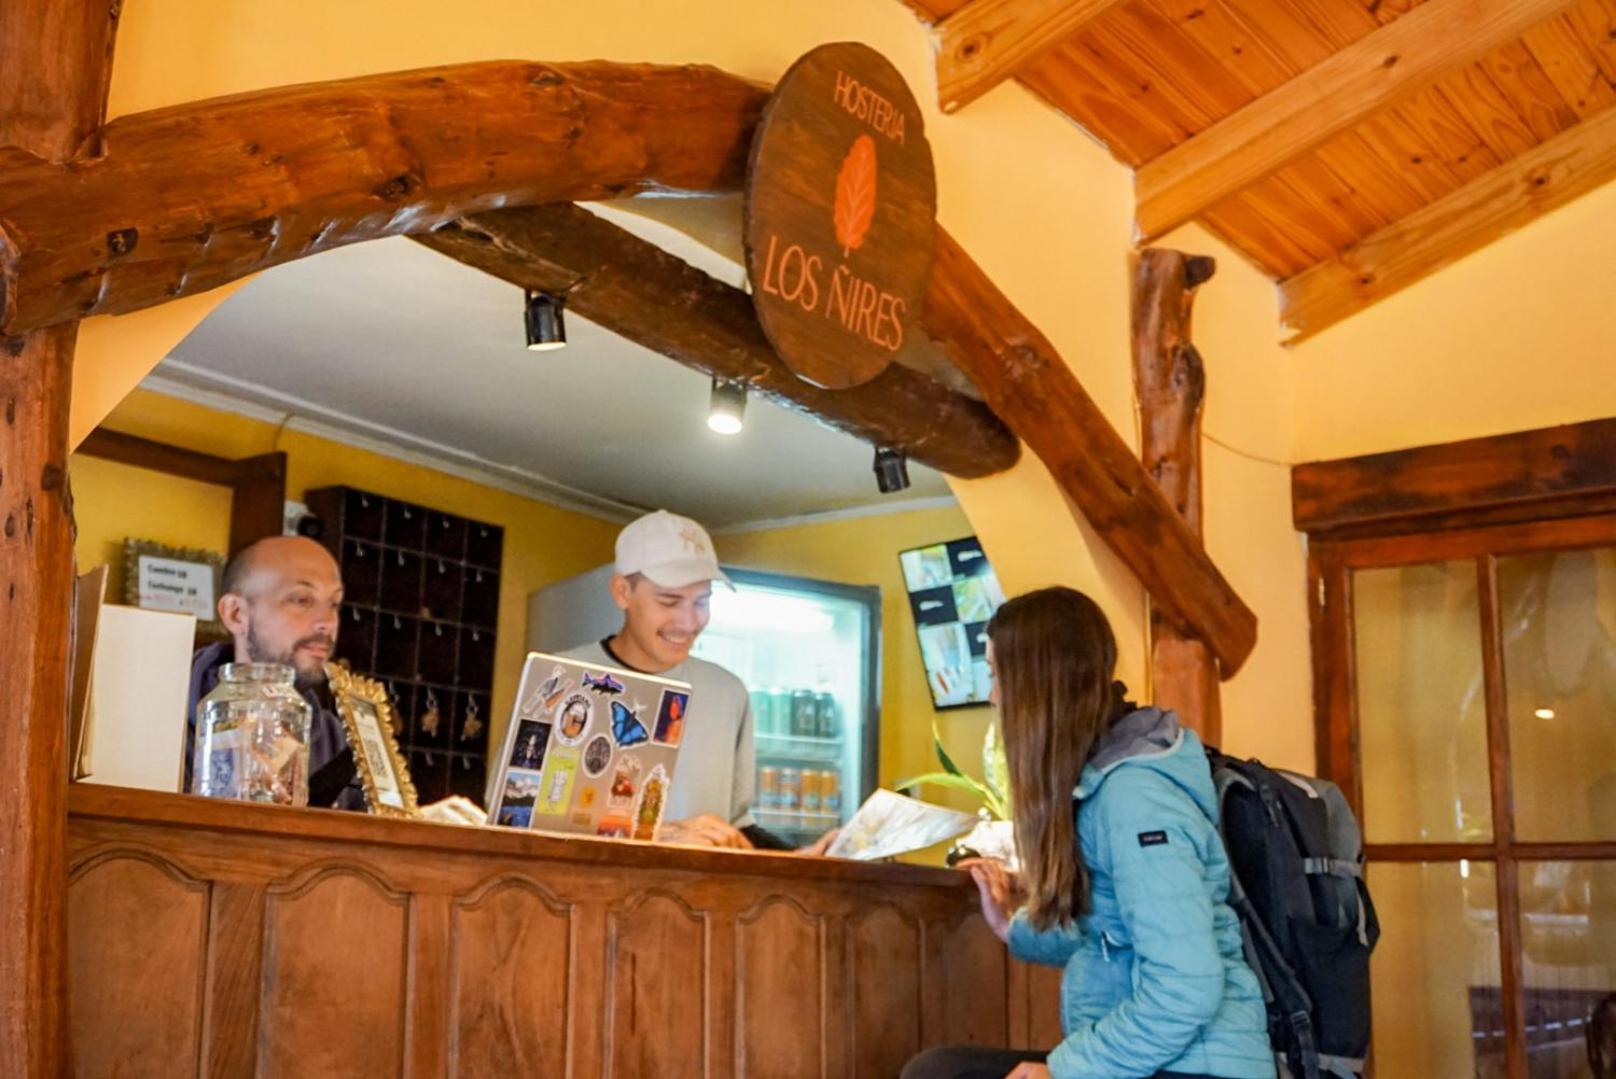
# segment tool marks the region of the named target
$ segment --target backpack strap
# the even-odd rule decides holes
[[[1353,878],[1363,878],[1363,868],[1355,863],[1335,858],[1325,857],[1312,857],[1303,859],[1303,871],[1310,875],[1328,875]]]

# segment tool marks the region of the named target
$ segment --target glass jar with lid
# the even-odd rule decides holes
[[[199,702],[193,762],[192,792],[205,796],[302,807],[308,800],[309,743],[313,708],[295,686],[295,670],[289,665],[262,663],[232,663],[221,666],[219,684]]]

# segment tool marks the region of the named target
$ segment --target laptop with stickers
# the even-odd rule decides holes
[[[536,652],[526,657],[513,712],[502,744],[489,818],[491,824],[528,830],[654,840],[666,807],[691,696],[691,686],[684,682]]]

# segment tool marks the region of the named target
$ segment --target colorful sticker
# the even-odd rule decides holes
[[[600,775],[608,766],[613,752],[611,740],[606,735],[598,735],[590,740],[583,753],[583,767],[586,775],[592,778]]]
[[[608,673],[603,673],[597,676],[585,672],[583,679],[584,687],[592,690],[597,693],[607,695],[616,695],[625,692],[625,685]]]
[[[499,801],[499,811],[496,818],[498,824],[525,829],[530,825],[534,806],[541,784],[540,774],[536,772],[510,771],[506,777]]]
[[[641,763],[635,756],[620,754],[613,772],[613,778],[608,790],[608,804],[612,809],[627,810],[633,805],[639,786]]]
[[[500,809],[496,823],[503,826],[524,829],[530,828],[533,810],[531,806],[520,807],[514,806],[505,806]]]
[[[566,696],[555,712],[556,738],[563,746],[575,746],[582,741],[593,717],[593,704],[589,697],[581,692],[575,692]]]
[[[510,759],[508,763],[511,768],[527,769],[537,771],[542,767],[552,725],[548,722],[528,719],[521,719],[519,723]]]
[[[550,676],[541,682],[532,686],[524,698],[518,710],[519,719],[535,719],[549,711],[544,702],[560,686],[564,672],[563,667],[555,666]]]
[[[633,838],[650,841],[655,839],[666,802],[668,775],[663,765],[657,764],[644,783],[635,809]]]
[[[598,796],[598,789],[592,786],[586,786],[579,792],[577,804],[580,809],[590,809],[594,806]]]
[[[593,815],[588,812],[574,812],[571,817],[571,821],[573,825],[587,827],[593,822]]]
[[[546,764],[540,784],[536,812],[545,815],[560,815],[567,811],[572,795],[578,767],[578,756],[574,753],[552,752]]]
[[[616,838],[629,838],[633,830],[632,820],[628,817],[620,815],[611,815],[602,819],[596,830],[596,836]]]
[[[613,700],[611,704],[613,737],[619,746],[626,748],[644,743],[648,738],[648,734],[642,721],[637,717],[642,706],[636,700],[632,709],[621,702]]]
[[[654,739],[657,743],[674,747],[680,745],[690,693],[669,689],[662,691],[658,709]]]

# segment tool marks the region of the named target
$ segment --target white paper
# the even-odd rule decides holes
[[[206,563],[194,563],[142,554],[138,559],[138,604],[142,609],[166,611],[193,615],[200,621],[211,621],[214,617],[214,568]]]
[[[978,820],[975,816],[926,803],[879,788],[864,802],[827,851],[828,856],[865,860],[875,860],[925,848],[970,830]]]
[[[88,696],[86,741],[94,747],[86,752],[85,769],[91,782],[172,792],[180,790],[190,665],[196,622],[190,617],[108,604],[101,609]]]

